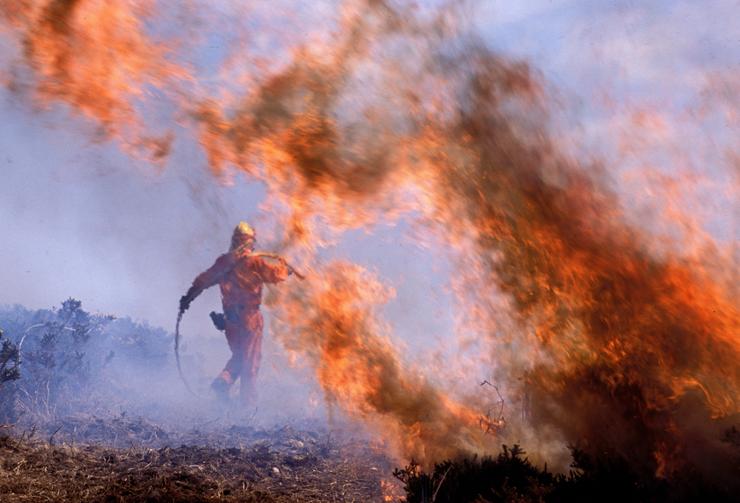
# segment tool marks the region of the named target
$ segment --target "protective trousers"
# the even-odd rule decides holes
[[[250,403],[256,399],[255,382],[259,369],[263,331],[263,317],[258,308],[252,309],[227,309],[225,313],[226,322],[225,327],[226,338],[232,355],[219,377],[225,381],[229,386],[233,385],[237,379],[240,379],[240,397],[243,403]]]

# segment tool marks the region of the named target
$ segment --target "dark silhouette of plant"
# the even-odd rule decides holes
[[[15,383],[20,377],[20,369],[19,371],[20,360],[18,348],[12,341],[5,337],[3,332],[0,328],[0,422],[13,422],[15,419],[15,410],[16,388]]]
[[[16,381],[20,376],[19,365],[20,364],[18,347],[11,341],[5,337],[3,332],[0,328],[0,387],[9,382]]]
[[[721,502],[738,501],[738,489],[735,480],[724,483],[710,482],[692,469],[667,477],[657,476],[654,472],[646,473],[641,466],[612,453],[604,453],[594,456],[574,447],[571,448],[572,470],[568,475],[553,474],[530,463],[519,446],[515,445],[509,449],[506,445],[498,456],[448,461],[437,464],[429,474],[414,463],[394,471],[394,475],[403,482],[408,503],[474,503],[514,502],[518,503],[623,502],[685,502],[704,501]],[[727,434],[730,438],[737,430],[732,428]]]
[[[403,482],[409,503],[470,502],[476,501],[497,502],[517,502],[544,501],[545,496],[551,492],[558,478],[545,470],[536,467],[524,456],[525,452],[518,444],[510,448],[504,445],[500,454],[496,457],[489,457],[446,461],[435,466],[431,474],[423,473],[417,464],[413,463],[404,469],[394,470],[394,476]]]

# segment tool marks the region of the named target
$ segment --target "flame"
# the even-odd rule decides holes
[[[737,301],[738,263],[676,203],[662,218],[683,223],[688,232],[657,247],[649,225],[631,220],[613,188],[609,167],[572,158],[554,137],[542,78],[526,63],[499,56],[470,34],[463,9],[445,6],[436,11],[377,0],[344,2],[318,35],[287,43],[270,64],[263,64],[265,55],[243,54],[244,74],[212,94],[204,84],[195,90],[169,89],[169,82],[190,75],[167,56],[176,44],[157,44],[143,27],[155,3],[81,0],[2,3],[4,17],[22,42],[24,60],[33,74],[38,98],[64,104],[99,125],[108,136],[145,138],[143,119],[157,109],[146,96],[152,88],[170,98],[205,151],[211,171],[219,178],[235,168],[266,184],[269,195],[265,207],[281,218],[284,248],[314,267],[311,281],[272,298],[277,333],[287,348],[310,360],[329,403],[372,425],[406,456],[430,462],[460,453],[485,451],[489,439],[479,431],[481,411],[473,398],[452,396],[406,365],[377,310],[392,294],[370,273],[344,261],[320,265],[316,252],[347,230],[404,218],[418,223],[419,235],[450,256],[459,268],[451,281],[458,298],[461,326],[487,344],[489,366],[511,400],[528,406],[527,420],[511,431],[558,432],[559,440],[624,454],[666,474],[683,463],[687,432],[694,427],[682,413],[689,403],[705,424],[740,412],[740,316]],[[648,140],[622,146],[631,156],[671,137],[675,130],[664,116],[640,109],[630,116],[635,126],[651,131]],[[163,146],[155,156],[167,156]]]
[[[45,107],[59,101],[65,103],[75,112],[95,122],[100,129],[98,134],[103,138],[115,137],[133,151],[146,151],[154,161],[168,157],[173,134],[165,133],[157,136],[149,134],[143,118],[137,109],[137,102],[154,88],[172,85],[176,80],[185,78],[187,74],[183,68],[168,60],[169,49],[153,40],[145,31],[145,24],[153,11],[155,1],[97,0],[28,0],[23,2],[7,1],[0,4],[3,16],[13,27],[24,57],[33,74],[30,85],[34,90],[36,103]]]
[[[479,426],[480,413],[451,399],[428,382],[421,374],[410,372],[405,368],[388,334],[390,328],[381,322],[376,310],[392,296],[392,292],[366,271],[352,263],[334,262],[321,269],[320,278],[289,290],[285,289],[277,291],[278,298],[271,301],[274,307],[274,321],[273,332],[289,350],[300,353],[312,363],[329,405],[342,407],[346,413],[367,423],[408,458],[423,460],[442,459],[468,452],[482,452],[492,437],[487,437]]]
[[[403,491],[398,481],[389,480],[381,479],[380,483],[383,500],[385,502],[400,502],[405,501],[405,496]]]

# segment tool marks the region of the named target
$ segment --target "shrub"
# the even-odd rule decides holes
[[[16,420],[15,409],[16,392],[17,390],[15,383],[20,377],[20,369],[19,371],[20,360],[18,348],[12,341],[5,337],[3,331],[0,329],[0,422],[12,422]]]
[[[689,467],[685,473],[674,474],[669,478],[658,477],[653,473],[644,473],[627,459],[605,452],[596,457],[576,448],[571,448],[572,470],[568,475],[553,474],[530,463],[519,446],[515,445],[510,450],[506,445],[498,456],[448,461],[437,464],[430,473],[424,472],[415,462],[404,468],[395,470],[394,475],[403,482],[408,503],[482,503],[486,502],[547,503],[586,502],[691,502],[701,500],[716,502],[740,500],[736,481],[729,480],[724,483],[709,482]],[[731,438],[737,430],[733,428],[727,434]]]
[[[132,397],[131,389],[133,376],[141,376],[141,380],[150,382],[157,372],[172,372],[167,365],[171,357],[172,338],[166,331],[135,322],[127,318],[119,319],[109,316],[92,314],[84,310],[80,301],[71,298],[63,301],[59,309],[45,310],[29,310],[19,306],[0,308],[0,326],[7,327],[2,356],[7,362],[1,368],[14,381],[12,386],[4,386],[0,391],[0,421],[13,422],[22,415],[25,421],[41,423],[72,413],[105,413],[112,403],[128,403]]]

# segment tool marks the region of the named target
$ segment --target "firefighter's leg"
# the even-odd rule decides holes
[[[243,404],[253,403],[257,398],[255,386],[257,376],[259,369],[261,357],[261,349],[263,330],[263,318],[260,312],[256,312],[251,315],[245,324],[247,329],[246,334],[246,339],[243,348],[243,355],[241,372],[240,395]]]
[[[212,384],[212,388],[220,395],[227,396],[230,388],[239,377],[242,371],[243,363],[244,347],[246,339],[243,328],[239,322],[235,322],[227,321],[225,329],[227,342],[232,353],[231,357],[222,371]]]

